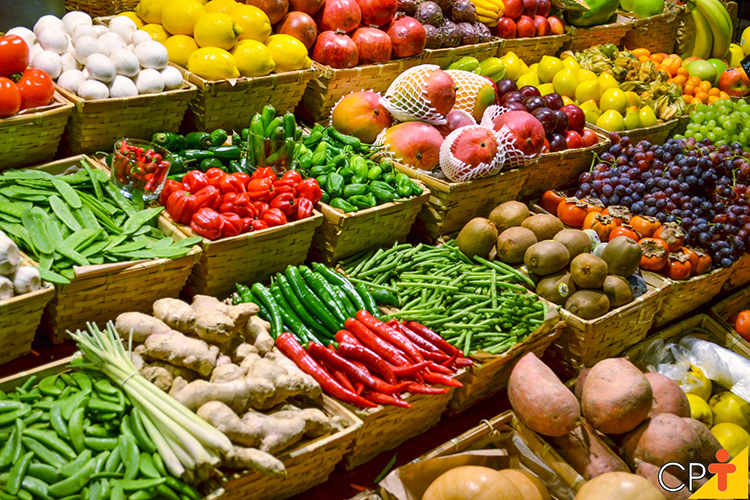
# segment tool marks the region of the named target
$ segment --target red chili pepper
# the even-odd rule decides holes
[[[383,405],[392,405],[401,407],[406,408],[410,408],[413,406],[405,401],[399,398],[393,397],[395,396],[369,391],[363,393],[364,397],[371,402]]]
[[[267,203],[260,201],[252,201],[251,203],[256,213],[256,217],[261,218],[262,218],[262,216],[270,207]]]
[[[297,202],[296,220],[301,220],[305,219],[311,216],[313,212],[314,205],[312,201],[306,198],[298,198],[296,202]]]
[[[433,361],[439,363],[441,363],[451,358],[449,356],[441,352],[428,351],[424,350],[419,347],[416,348],[418,349],[425,359]]]
[[[238,235],[242,232],[243,226],[243,222],[239,215],[235,213],[223,213],[219,215],[223,221],[223,224],[221,232],[221,237],[230,237]]]
[[[349,379],[344,372],[341,371],[334,368],[329,365],[326,365],[329,371],[339,382],[345,388],[353,392],[356,392],[356,390]]]
[[[455,369],[451,367],[446,367],[439,364],[433,363],[429,368],[429,370],[437,373],[441,373],[447,375],[451,375],[455,373],[456,373],[456,369]]]
[[[277,194],[282,193],[287,193],[294,194],[297,183],[293,181],[289,180],[278,180],[273,183],[273,189]]]
[[[216,211],[218,211],[222,203],[223,198],[219,189],[214,186],[208,185],[196,193],[195,193],[198,209],[203,208],[210,208]]]
[[[297,183],[296,190],[299,197],[309,199],[314,204],[318,203],[322,198],[322,191],[316,179],[310,178]]]
[[[276,181],[276,175],[272,167],[266,167],[264,168],[259,168],[251,175],[251,180],[267,178],[271,178]]]
[[[211,185],[221,189],[221,183],[224,178],[228,176],[228,174],[222,170],[218,168],[209,168],[205,174],[208,180],[209,185]]]
[[[396,376],[401,377],[409,377],[418,373],[424,370],[432,365],[432,361],[424,361],[419,363],[411,365],[399,367],[394,367],[393,372]]]
[[[196,198],[188,192],[183,190],[179,190],[171,193],[167,201],[167,210],[171,218],[177,222],[184,224],[189,224],[193,216],[199,209]]]
[[[455,361],[455,365],[457,368],[461,368],[471,366],[474,364],[473,360],[464,357],[460,357]]]
[[[458,357],[458,351],[457,351],[447,360],[439,364],[444,367],[448,367],[452,365]]]
[[[194,214],[190,223],[191,228],[198,234],[210,240],[215,240],[221,236],[224,221],[219,213],[210,208],[204,207]]]
[[[287,223],[287,219],[284,213],[280,209],[276,208],[270,208],[262,215],[262,220],[267,223],[269,227],[281,226]]]
[[[350,332],[364,345],[369,348],[391,364],[397,366],[405,366],[411,364],[407,358],[398,349],[370,331],[363,323],[355,319],[350,318],[345,321],[345,327]]]
[[[450,389],[448,388],[437,388],[431,387],[421,384],[415,383],[411,383],[407,388],[408,391],[415,394],[428,394],[437,395],[449,393]]]
[[[401,387],[386,383],[374,377],[365,369],[351,362],[334,352],[327,349],[317,342],[310,342],[308,348],[308,353],[316,359],[322,361],[335,368],[342,371],[349,377],[370,387],[379,392],[389,394],[396,393],[400,393]]]
[[[208,179],[204,173],[198,170],[192,170],[186,174],[183,178],[182,182],[187,190],[189,192],[194,194],[209,185]]]
[[[155,174],[150,173],[145,176],[145,178],[147,182],[144,188],[144,191],[149,192],[154,190],[156,183],[156,179],[154,175]]]
[[[394,372],[388,364],[378,355],[366,347],[350,342],[339,342],[338,353],[345,358],[358,361],[368,366],[373,370],[382,375],[388,383],[393,384],[397,382]],[[337,340],[339,335],[337,334]]]
[[[282,212],[288,217],[295,213],[297,208],[296,205],[296,201],[293,193],[289,192],[283,192],[276,195],[274,199],[270,203],[270,207],[278,209]]]
[[[282,353],[293,361],[300,369],[314,378],[327,393],[345,402],[353,404],[360,407],[371,408],[377,405],[344,388],[323,369],[299,344],[294,338],[291,333],[285,332],[278,336],[276,340],[276,345]]]
[[[424,358],[411,341],[399,331],[389,326],[373,316],[367,310],[361,310],[357,312],[357,319],[374,332],[409,355],[414,362],[423,362]]]
[[[165,184],[160,195],[159,201],[162,205],[166,207],[168,198],[171,193],[180,190],[185,190],[185,186],[181,183],[171,179],[168,179]]]
[[[267,223],[262,220],[254,219],[251,223],[253,230],[259,230],[268,229],[269,227]]]
[[[239,179],[243,184],[245,187],[249,183],[251,179],[249,175],[243,172],[237,172],[230,174],[230,176]]]
[[[423,356],[425,351],[431,352],[448,358],[448,356],[443,353],[439,349],[429,342],[421,337],[405,325],[395,320],[391,320],[387,324],[395,328],[397,328],[415,345],[422,350]],[[431,358],[426,358],[429,359],[435,359]]]
[[[266,178],[254,179],[249,182],[247,187],[247,191],[250,197],[254,201],[259,201],[270,202],[276,195],[273,185],[273,178],[267,177]]]
[[[301,175],[298,171],[294,170],[291,170],[284,173],[281,178],[282,181],[292,181],[296,184],[302,181],[302,179]]]
[[[242,182],[240,178],[235,177],[231,175],[224,175],[220,182],[219,188],[221,189],[222,193],[226,194],[231,192],[238,193],[246,193],[246,184]]]
[[[364,385],[363,383],[357,382],[356,384],[355,382],[356,394],[360,396],[363,394],[365,386]]]
[[[450,355],[451,355],[457,351],[457,349],[451,345],[439,335],[425,326],[413,321],[409,321],[406,326],[415,333],[438,348],[441,351]],[[462,357],[462,354],[458,355]]]
[[[461,387],[464,385],[462,383],[449,376],[442,374],[427,371],[421,374],[425,381],[433,384],[437,384],[447,386],[457,387]]]

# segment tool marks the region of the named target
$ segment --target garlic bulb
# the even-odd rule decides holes
[[[20,266],[17,270],[13,277],[13,285],[15,293],[18,295],[29,293],[40,289],[41,285],[41,280],[39,272],[36,267],[26,266]]]
[[[8,278],[4,276],[0,276],[0,301],[9,299],[13,298],[14,294],[14,290],[13,283]]]
[[[0,235],[0,275],[9,276],[15,272],[20,262],[20,252],[16,244],[8,237],[4,235]]]

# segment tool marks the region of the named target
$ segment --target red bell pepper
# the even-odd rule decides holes
[[[284,213],[280,209],[276,208],[270,208],[262,215],[262,220],[270,227],[280,226],[287,223],[287,219]]]
[[[297,210],[295,197],[293,193],[289,192],[283,192],[276,195],[274,199],[270,203],[270,207],[278,209],[283,212],[285,216],[289,217],[293,215]]]
[[[314,203],[310,200],[306,198],[298,198],[296,201],[297,206],[296,217],[297,220],[302,220],[311,216],[313,211]]]
[[[235,211],[241,218],[248,217],[252,217],[256,216],[256,212],[253,206],[247,193],[239,193],[234,201],[235,207]]]
[[[276,195],[273,184],[273,179],[267,176],[266,178],[254,179],[250,181],[247,187],[247,191],[250,197],[254,201],[270,202]]]
[[[182,182],[188,192],[194,194],[209,185],[209,182],[206,174],[198,170],[192,170],[186,174],[183,178]]]
[[[295,188],[298,184],[292,180],[278,180],[273,183],[274,189],[276,193],[290,193],[295,194]]]
[[[393,365],[398,366],[405,366],[411,364],[407,358],[396,348],[369,330],[364,324],[353,318],[348,318],[345,323],[346,330],[351,333],[364,345]]]
[[[357,319],[361,322],[368,328],[390,343],[407,353],[411,357],[414,362],[423,362],[424,358],[411,341],[399,331],[393,328],[374,317],[364,310],[357,311]]]
[[[230,192],[225,194],[224,194],[222,199],[222,203],[219,209],[219,213],[226,213],[235,212],[235,202],[239,194],[234,192]]]
[[[203,208],[210,208],[216,211],[219,209],[222,203],[222,196],[220,190],[214,186],[208,185],[196,193],[195,194],[198,209]]]
[[[302,181],[296,186],[296,190],[299,197],[308,199],[314,204],[318,203],[322,198],[322,191],[316,179],[310,178]]]
[[[267,203],[260,201],[252,201],[251,203],[256,213],[256,217],[261,218],[262,218],[263,214],[271,207]]]
[[[308,348],[308,353],[314,358],[344,372],[347,376],[354,380],[362,383],[378,392],[387,394],[400,393],[402,388],[396,385],[389,384],[374,377],[366,370],[345,359],[336,353],[329,350],[317,342],[310,342]]]
[[[253,219],[251,223],[253,230],[259,230],[268,229],[269,225],[265,222],[262,220],[257,219]]]
[[[245,187],[249,183],[251,179],[249,175],[243,172],[237,172],[230,174],[230,176],[239,179],[243,184]]]
[[[221,237],[230,237],[238,235],[242,232],[243,226],[243,222],[239,215],[235,213],[223,213],[219,215],[223,221],[223,224],[221,232]]]
[[[198,211],[197,198],[186,191],[182,190],[178,190],[173,192],[168,198],[166,207],[171,218],[177,222],[184,224],[189,224],[193,216]]]
[[[246,193],[246,184],[239,178],[232,175],[225,175],[220,181],[219,187],[224,194],[231,193]]]
[[[405,408],[410,408],[413,406],[402,399],[394,397],[395,396],[369,391],[367,391],[362,394],[369,401],[379,404],[385,404],[397,406]]]
[[[244,217],[243,219],[242,217],[243,226],[242,233],[245,233],[253,231],[254,229],[252,225],[253,219],[250,217]]]
[[[295,170],[291,170],[284,173],[281,178],[282,181],[292,181],[296,184],[302,181],[302,178],[299,172]]]
[[[166,207],[169,196],[174,192],[180,190],[185,190],[185,186],[181,183],[171,179],[167,179],[160,195],[160,199],[159,200],[161,204]]]
[[[396,380],[394,372],[388,364],[380,357],[372,351],[360,345],[349,342],[343,342],[339,341],[338,353],[345,358],[358,361],[368,366],[373,370],[382,375],[388,383],[395,384]]]
[[[267,178],[272,178],[275,182],[276,178],[276,175],[272,167],[266,167],[264,168],[259,168],[251,175],[251,180]]]
[[[212,209],[207,207],[203,207],[194,214],[190,223],[191,228],[198,234],[210,240],[218,239],[221,235],[224,221],[219,213]]]
[[[211,168],[206,171],[206,175],[209,184],[218,188],[221,188],[221,183],[224,178],[228,176],[228,174],[222,170],[218,168]]]

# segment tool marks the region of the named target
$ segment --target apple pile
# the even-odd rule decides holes
[[[561,35],[565,33],[565,28],[561,19],[556,16],[550,16],[551,5],[549,0],[504,0],[505,10],[497,25],[493,30],[496,36],[505,39],[536,37],[556,35]]]

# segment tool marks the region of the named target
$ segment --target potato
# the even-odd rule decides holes
[[[699,441],[699,449],[697,454],[692,461],[703,463],[707,468],[709,464],[716,462],[716,453],[721,449],[721,445],[714,435],[710,432],[709,428],[699,421],[691,418],[683,418],[682,420],[691,428],[696,435]]]
[[[690,416],[690,408],[688,399],[684,392],[676,382],[669,378],[658,373],[648,373],[644,375],[648,380],[652,388],[653,398],[650,415],[654,415],[662,413],[671,413],[683,418]]]
[[[669,413],[664,413],[651,417],[624,439],[622,454],[628,464],[634,469],[641,460],[660,467],[669,462],[677,462],[683,464],[687,464],[698,455],[700,448],[700,440],[689,424],[681,418]],[[688,473],[673,467],[670,472],[680,479],[685,480]]]
[[[636,428],[648,415],[651,408],[653,394],[648,380],[634,365],[624,358],[614,358],[600,361],[587,374],[583,389],[581,405],[584,416],[594,429],[606,434],[623,434]]]
[[[686,486],[677,492],[670,492],[662,488],[659,482],[658,475],[660,468],[652,464],[645,462],[640,462],[635,470],[636,474],[649,480],[664,496],[668,500],[688,500],[692,494]],[[675,477],[667,471],[663,471],[662,478],[665,485],[671,488],[678,488],[683,482]]]
[[[631,472],[623,460],[608,447],[586,421],[582,419],[581,425],[565,436],[550,439],[553,448],[587,481],[599,475],[609,472]]]
[[[563,436],[569,433],[578,425],[581,414],[580,405],[573,394],[557,377],[552,370],[548,367],[532,353],[528,353],[517,362],[510,376],[508,383],[508,396],[512,407],[521,422],[536,432],[548,436]]]

